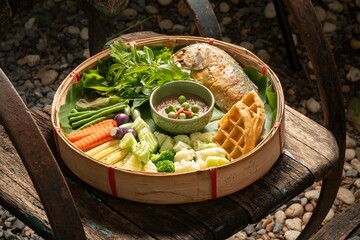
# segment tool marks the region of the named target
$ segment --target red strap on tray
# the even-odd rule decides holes
[[[213,45],[214,43],[214,38],[208,38],[208,44]]]
[[[117,197],[116,183],[115,180],[115,170],[113,166],[109,166],[108,169],[108,180],[112,195],[116,197]]]
[[[217,168],[209,168],[211,176],[211,184],[212,194],[212,198],[215,200],[217,197]]]
[[[71,73],[71,75],[75,83],[80,81],[80,76],[77,72],[73,70]]]
[[[281,122],[276,122],[274,125],[275,128],[279,128],[279,139],[280,153],[282,153],[283,146],[282,145],[283,142],[282,139],[283,141],[282,136],[282,127]]]
[[[265,75],[268,69],[268,67],[265,63],[265,65],[263,65],[262,70],[263,71],[261,71],[263,75]]]

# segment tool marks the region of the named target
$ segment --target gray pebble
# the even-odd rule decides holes
[[[297,218],[291,218],[286,220],[285,223],[286,227],[291,230],[301,231],[301,219],[296,217]]]
[[[355,158],[356,154],[355,150],[351,148],[347,148],[345,152],[345,161],[350,161]]]
[[[122,14],[126,19],[131,20],[135,19],[136,18],[138,13],[137,12],[136,10],[131,8],[129,8],[125,9],[122,13]]]
[[[313,7],[315,8],[317,16],[320,22],[321,20],[321,22],[325,21],[327,13],[326,12],[322,7],[317,6]]]
[[[254,232],[255,229],[254,224],[248,224],[247,227],[246,226],[243,230],[249,235],[253,232]]]
[[[164,19],[160,21],[159,24],[160,29],[167,30],[172,29],[174,24],[173,23],[170,19]]]
[[[242,42],[241,41],[240,46],[245,48],[250,51],[253,51],[255,47],[253,46],[255,45],[249,42],[244,42],[246,41]]]
[[[292,230],[288,230],[290,231],[285,232],[284,236],[286,240],[296,240],[296,239],[300,234],[300,232],[298,231]]]
[[[145,9],[146,12],[151,15],[155,15],[159,13],[158,9],[154,6],[150,5],[147,5]]]
[[[352,167],[358,172],[360,172],[360,162],[357,158],[353,158],[355,159],[351,160],[351,162],[350,162]]]
[[[34,97],[35,96],[38,98],[42,98],[43,96],[41,89],[37,88],[36,88],[33,93],[34,93]]]
[[[311,98],[307,100],[306,105],[307,108],[310,112],[315,113],[319,112],[321,108],[320,102],[316,101],[314,98]]]
[[[260,58],[263,62],[268,63],[271,61],[271,57],[269,53],[264,49],[260,49],[257,53],[256,55]]]
[[[47,42],[46,40],[40,39],[38,43],[36,45],[36,49],[39,53],[44,54],[47,52],[47,46],[48,48]]]
[[[339,13],[343,12],[344,8],[344,7],[339,1],[335,1],[333,2],[328,4],[329,9],[333,12],[338,13]]]
[[[30,67],[32,67],[36,65],[40,62],[40,56],[36,54],[29,54],[31,55],[26,55],[24,58],[26,64]]]
[[[230,8],[229,4],[225,2],[221,2],[219,5],[219,11],[223,13],[225,13],[229,12]]]
[[[354,185],[356,188],[360,188],[360,178],[359,178],[355,180]]]
[[[262,220],[255,225],[255,230],[257,231],[261,229],[262,229],[262,225],[263,221]]]
[[[80,34],[81,39],[86,40],[88,40],[88,29],[89,28],[85,27],[81,29]]]
[[[9,240],[16,239],[16,235],[12,233],[10,229],[8,229],[4,231],[4,238],[7,240]]]
[[[1,42],[0,47],[0,49],[3,51],[7,51],[5,52],[12,50],[12,42],[10,41],[4,41],[6,42]]]
[[[257,231],[258,236],[259,235],[262,235],[266,233],[266,230],[265,229],[261,229]]]
[[[17,217],[11,216],[10,217],[5,220],[5,221],[13,223],[11,222],[13,222],[17,219],[15,218]]]
[[[358,175],[358,171],[354,169],[350,169],[346,172],[346,176],[352,178],[356,178]]]
[[[57,79],[58,75],[59,75],[57,71],[53,69],[49,69],[51,70],[46,71],[41,78],[41,82],[44,86],[52,84]]]
[[[283,224],[279,223],[275,223],[275,224],[272,230],[273,233],[278,233],[282,230],[283,226]]]
[[[34,84],[30,81],[32,80],[26,80],[22,86],[24,86],[24,90],[28,90],[26,89],[30,90],[34,88]]]
[[[181,34],[185,33],[188,29],[187,27],[181,24],[175,24],[174,23],[173,28],[174,33]]]
[[[355,148],[356,146],[357,145],[355,140],[349,136],[347,134],[346,139],[346,147],[349,148]]]
[[[325,22],[323,28],[324,32],[328,33],[333,32],[336,30],[336,25],[332,23],[328,22]]]
[[[360,69],[359,69],[355,67],[351,67],[351,68],[347,74],[346,75],[346,79],[352,82],[356,82],[360,80]]]
[[[14,234],[21,233],[25,227],[25,224],[21,221],[17,219],[16,220],[13,224],[12,231]]]
[[[10,228],[10,227],[12,223],[8,221],[5,221],[3,226],[7,229]]]
[[[276,13],[275,8],[273,2],[268,3],[265,7],[264,12],[264,16],[269,19],[271,19],[275,17],[276,17]]]

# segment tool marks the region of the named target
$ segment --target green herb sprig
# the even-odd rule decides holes
[[[156,48],[152,48],[145,46],[139,49],[134,44],[129,47],[121,41],[110,44],[110,58],[103,61],[99,61],[96,69],[87,70],[82,75],[81,80],[83,84],[83,98],[91,98],[99,96],[107,96],[116,95],[126,100],[132,101],[133,107],[138,107],[149,99],[151,92],[157,87],[174,80],[191,79],[190,72],[182,69],[175,65],[171,58],[172,51],[166,47]]]

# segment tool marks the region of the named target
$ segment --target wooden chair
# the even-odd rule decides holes
[[[36,193],[32,189],[17,188],[18,199],[8,186],[17,186],[29,181],[23,172],[5,137],[0,133],[0,140],[4,147],[0,148],[1,166],[0,197],[1,203],[36,231],[46,238],[67,239],[96,239],[121,237],[126,238],[153,238],[190,237],[203,239],[228,237],[248,224],[259,220],[307,188],[315,181],[323,180],[320,197],[313,215],[298,239],[308,239],[319,227],[333,203],[340,185],[345,151],[345,114],[338,74],[334,59],[310,0],[285,0],[287,6],[293,17],[314,68],[322,104],[326,129],[287,106],[286,111],[285,147],[290,153],[283,153],[270,172],[251,186],[230,196],[206,202],[173,206],[157,206],[130,202],[108,196],[84,184],[68,171],[61,161],[56,161],[54,155],[58,157],[51,136],[49,118],[46,114],[37,112],[31,114],[22,101],[3,72],[0,72],[0,82],[2,89],[0,96],[0,124],[4,126],[24,165],[38,194],[49,221],[51,229],[47,225],[46,216],[41,215],[42,208],[38,206]],[[213,36],[214,25],[209,26],[203,23],[211,21],[209,17],[214,15],[207,1],[187,1],[195,13],[199,30],[204,36]],[[126,35],[122,38],[128,39],[152,35],[148,33]],[[203,19],[204,8],[209,14]],[[195,4],[204,4],[200,9]],[[24,196],[33,199],[29,202]]]

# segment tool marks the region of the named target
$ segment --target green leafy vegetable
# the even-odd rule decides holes
[[[86,99],[91,99],[95,96],[110,96],[114,95],[130,101],[134,101],[135,107],[138,107],[148,100],[153,89],[167,82],[177,80],[191,79],[190,72],[182,69],[175,65],[170,57],[173,52],[169,49],[164,47],[153,51],[152,48],[145,46],[137,50],[136,45],[127,46],[122,40],[111,44],[110,58],[103,61],[99,60],[96,69],[91,69],[84,72],[81,77],[82,85],[82,97]]]
[[[273,88],[270,80],[264,75],[259,72],[253,68],[249,67],[244,67],[243,69],[244,71],[248,76],[255,84],[258,88],[258,94],[261,99],[264,103],[265,111],[265,124],[264,128],[268,133],[271,129],[276,116],[277,108],[277,95]]]
[[[60,108],[59,113],[59,119],[61,127],[63,128],[65,132],[69,132],[73,130],[68,117],[69,113],[74,110],[76,106],[76,102],[81,98],[81,90],[82,86],[81,82],[79,82],[72,85],[67,94],[65,102]]]
[[[94,110],[98,109],[121,102],[122,100],[122,99],[116,96],[111,96],[109,97],[101,97],[94,99],[96,100],[89,101],[83,98],[80,98],[76,103],[76,110],[83,111],[90,110]]]

